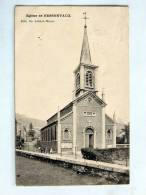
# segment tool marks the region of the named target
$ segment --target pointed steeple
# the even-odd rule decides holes
[[[87,30],[86,19],[88,19],[86,16],[86,11],[85,14],[84,12],[85,16],[83,19],[85,19],[84,32],[83,40],[81,54],[80,59],[80,63],[88,64],[92,64],[91,59],[90,51],[89,46],[88,39]]]
[[[86,14],[84,11],[84,18],[83,18],[85,21],[84,27],[84,31],[82,47],[80,59],[80,62],[74,72],[75,78],[75,98],[79,97],[79,96],[88,91],[95,93],[97,92],[96,87],[97,89],[97,82],[96,77],[97,73],[96,70],[99,67],[93,64],[92,65],[90,51],[89,46],[87,32],[87,28],[86,21],[88,18],[87,19]]]

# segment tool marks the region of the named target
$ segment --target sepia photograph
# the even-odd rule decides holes
[[[116,6],[82,5],[78,6],[74,5],[28,5],[17,5],[14,10],[15,14],[14,18],[15,22],[14,28],[15,72],[15,149],[16,185],[21,186],[44,186],[101,185],[121,185],[130,183],[130,140],[129,91],[129,10],[128,6]]]

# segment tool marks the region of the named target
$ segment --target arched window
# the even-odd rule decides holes
[[[86,74],[86,79],[85,77],[86,81],[86,86],[89,87],[93,87],[93,75],[91,71],[87,71]]]
[[[113,130],[109,129],[107,131],[107,138],[110,139],[112,138],[112,131]]]
[[[93,129],[89,127],[89,128],[86,129],[85,133],[88,134],[94,134]]]
[[[76,76],[76,84],[77,90],[80,86],[80,76],[79,72]]]
[[[69,129],[66,128],[64,131],[64,135],[63,136],[64,140],[70,140],[71,136]]]

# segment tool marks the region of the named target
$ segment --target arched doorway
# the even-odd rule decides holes
[[[94,146],[94,132],[92,127],[87,127],[85,131],[85,147],[88,148],[93,148]]]

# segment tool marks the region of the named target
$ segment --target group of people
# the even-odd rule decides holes
[[[38,147],[39,151],[42,153],[51,153],[49,154],[53,153],[53,152],[52,148],[48,149],[47,147]]]

